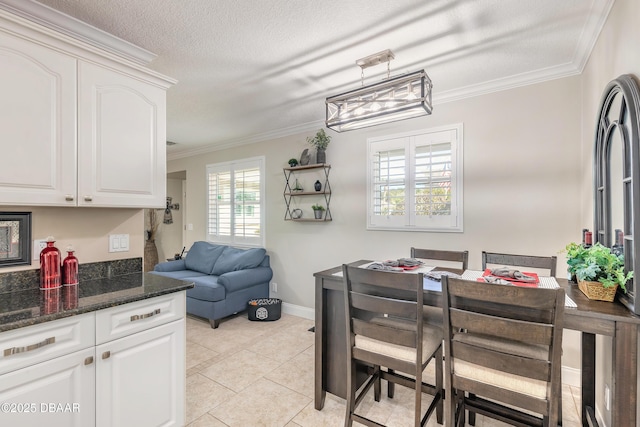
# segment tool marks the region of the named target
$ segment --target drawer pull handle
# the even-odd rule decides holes
[[[66,195],[65,198],[66,201],[74,201],[74,196],[70,195]]]
[[[102,357],[103,360],[109,358],[111,354],[110,355],[110,351],[105,351],[107,352],[103,352]]]
[[[93,200],[92,197],[93,196],[86,195],[88,196],[84,196],[84,200],[87,202],[91,202]]]
[[[161,309],[157,309],[153,311],[152,312],[140,315],[133,315],[129,318],[131,322],[147,318],[161,313]]]
[[[4,358],[12,355],[26,352],[30,351],[55,343],[55,337],[49,337],[42,341],[37,343],[22,347],[17,347],[9,348],[4,350]]]
[[[92,356],[85,358],[84,363],[85,366],[88,365],[92,364],[94,360],[93,356]]]

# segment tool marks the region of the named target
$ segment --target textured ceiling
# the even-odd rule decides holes
[[[359,87],[361,74],[355,60],[391,48],[396,57],[391,63],[391,76],[424,68],[434,82],[434,113],[439,103],[574,74],[581,72],[614,0],[218,0],[37,0],[42,3],[157,54],[149,67],[179,81],[168,93],[167,139],[178,144],[167,148],[170,158],[323,127],[325,97]],[[365,85],[386,77],[386,65],[365,69]]]

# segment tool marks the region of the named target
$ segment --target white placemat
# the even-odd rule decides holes
[[[540,276],[539,279],[540,280],[539,285],[540,288],[547,288],[552,289],[560,287],[555,277],[550,277]],[[466,270],[462,275],[463,280],[476,280],[482,276],[483,272],[475,270]],[[565,295],[565,308],[577,308],[577,304],[569,297]]]
[[[413,274],[422,273],[426,273],[430,271],[436,267],[430,266],[423,266],[412,270],[405,270],[404,273],[415,273]],[[378,263],[384,263],[381,261],[375,261],[367,263],[366,263],[359,266],[357,267],[360,268],[366,268],[365,269],[372,264],[377,262]],[[334,276],[343,277],[343,275],[342,271],[338,271],[338,272],[331,274]]]

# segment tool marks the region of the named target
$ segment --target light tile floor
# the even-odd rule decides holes
[[[307,330],[314,325],[313,321],[285,314],[279,320],[271,322],[251,322],[245,313],[222,320],[218,329],[212,329],[208,321],[194,317],[187,317],[187,376],[186,423],[190,427],[244,426],[289,427],[344,426],[345,400],[328,394],[322,411],[315,410],[313,401],[314,383],[314,334]],[[381,402],[374,402],[372,393],[360,404],[358,412],[387,426],[412,426],[413,402],[411,390],[397,385],[395,399],[382,398]],[[580,389],[563,384],[563,427],[576,427],[580,425],[578,412],[580,397]],[[476,427],[497,427],[506,425],[478,415]],[[427,426],[438,426],[433,415]],[[425,397],[423,408],[429,403],[429,397]]]

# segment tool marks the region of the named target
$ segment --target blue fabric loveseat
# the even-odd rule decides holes
[[[263,248],[242,249],[199,241],[193,244],[184,259],[158,263],[154,269],[153,274],[194,282],[194,288],[188,289],[186,295],[186,308],[188,313],[209,319],[212,328],[218,328],[220,319],[247,309],[248,300],[259,298],[269,298],[269,283],[273,275],[268,256]]]

